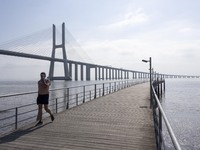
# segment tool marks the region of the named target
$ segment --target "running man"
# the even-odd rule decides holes
[[[48,109],[49,99],[49,87],[51,84],[50,80],[46,79],[46,75],[45,72],[41,72],[40,76],[41,78],[38,82],[38,95],[37,99],[38,111],[37,119],[38,123],[37,122],[36,127],[37,125],[41,125],[43,124],[42,119],[42,110],[44,104],[44,108],[47,113],[49,113],[50,116],[52,121],[54,121],[54,117],[49,108]]]

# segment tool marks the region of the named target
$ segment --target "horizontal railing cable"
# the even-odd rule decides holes
[[[89,101],[108,94],[112,93],[137,84],[146,82],[149,80],[129,80],[129,83],[126,79],[126,81],[114,81],[97,83],[74,86],[59,88],[51,89],[50,92],[62,90],[67,92],[62,95],[63,96],[57,95],[52,95],[56,97],[50,97],[49,101],[50,103],[49,107],[51,107],[53,111],[53,112],[58,113],[76,106]],[[5,134],[5,132],[11,132],[15,129],[17,129],[25,125],[29,124],[34,121],[33,118],[35,118],[37,114],[37,111],[36,102],[34,103],[28,104],[11,108],[5,109],[6,110],[1,110],[2,114],[0,120],[2,124],[0,124],[0,135]],[[39,92],[35,91],[29,91],[31,92],[26,92],[13,94],[3,95],[0,96],[0,99],[3,99],[18,96],[23,96],[32,94],[36,94]],[[33,95],[35,99],[35,97],[37,95]],[[44,112],[45,116],[47,116],[46,112],[45,114]],[[32,108],[30,110],[30,107],[34,107]]]
[[[94,84],[95,83],[87,84],[86,84],[74,86],[65,87],[59,88],[50,89],[49,91],[63,90],[69,88],[69,89],[81,87],[86,86],[91,86],[96,84],[97,85],[102,85],[104,83],[105,84],[118,82],[119,83],[124,82],[122,81],[114,81],[116,82],[111,81],[109,82],[96,83]],[[38,93],[38,91],[28,91],[30,92],[16,93],[12,94],[0,95],[0,100],[1,98],[10,97],[23,95],[26,95],[31,94]],[[132,81],[131,79],[130,81]]]

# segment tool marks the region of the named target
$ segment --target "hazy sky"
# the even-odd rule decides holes
[[[51,28],[52,24],[59,26],[64,22],[66,27],[80,44],[84,51],[83,53],[89,56],[95,64],[106,65],[133,70],[148,71],[148,65],[140,61],[143,59],[148,59],[151,55],[154,69],[159,73],[174,74],[200,75],[199,65],[200,55],[200,0],[0,0],[0,32],[0,45],[5,41],[11,40],[32,33],[48,28]],[[32,60],[21,58],[17,58],[0,55],[0,80],[21,79],[37,79],[39,72],[44,71],[48,72],[49,68],[49,62],[44,61]]]

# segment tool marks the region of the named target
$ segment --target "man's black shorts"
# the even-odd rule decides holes
[[[44,94],[46,95],[38,95],[37,100],[37,104],[49,104],[49,94]]]

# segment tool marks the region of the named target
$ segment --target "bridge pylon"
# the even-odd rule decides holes
[[[58,45],[56,43],[56,27],[53,23],[53,45],[51,59],[52,57],[51,63],[50,61],[49,77],[47,77],[51,80],[71,80],[71,78],[68,67],[68,62],[66,53],[65,44],[65,25],[63,22],[62,27],[62,44]],[[63,57],[64,71],[64,76],[54,76],[54,69],[55,63],[56,61],[52,59],[56,59],[55,58],[55,52],[57,48],[61,48],[63,53]]]

